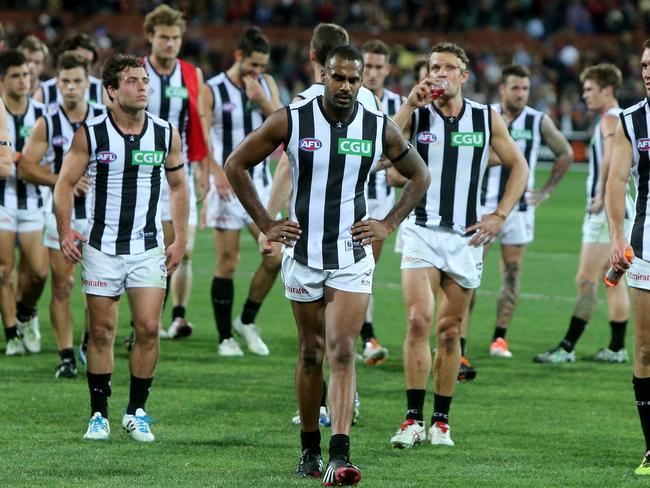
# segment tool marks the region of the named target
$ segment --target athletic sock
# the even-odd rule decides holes
[[[14,324],[13,326],[7,327],[4,329],[6,341],[19,337],[19,332],[17,326]]]
[[[627,322],[627,320],[623,321],[610,321],[611,333],[611,338],[609,346],[609,349],[615,352],[617,352],[624,347]]]
[[[185,319],[185,307],[180,305],[178,305],[173,307],[172,312],[172,321],[173,321],[177,318]]]
[[[95,412],[99,412],[104,418],[108,418],[108,399],[111,395],[111,373],[105,374],[94,374],[87,370],[87,378],[90,394],[91,418]]]
[[[494,332],[493,337],[493,341],[498,340],[496,339],[501,338],[505,339],[506,331],[507,333],[507,328],[499,327],[501,326],[496,326]]]
[[[650,450],[650,378],[643,378],[633,377],[633,383],[637,407],[642,429],[646,444],[646,452]]]
[[[584,320],[572,315],[570,323],[569,328],[564,338],[560,344],[560,347],[564,348],[566,352],[570,352],[574,349],[577,342],[584,331],[588,322]]]
[[[320,406],[322,407],[326,407],[327,405],[327,385],[325,381],[323,381],[323,390],[321,398],[321,402]]]
[[[59,351],[59,355],[62,363],[70,363],[74,365],[75,364],[75,360],[74,349],[72,348],[66,348]]]
[[[434,411],[431,420],[431,426],[436,422],[442,422],[448,424],[449,422],[449,415],[450,405],[452,400],[452,396],[445,396],[434,393]]]
[[[135,415],[137,409],[140,408],[145,409],[145,405],[148,398],[153,378],[139,378],[131,375],[130,387],[129,402],[126,411],[127,414],[131,415]]]
[[[301,431],[300,435],[301,439],[301,449],[309,449],[313,453],[321,454],[321,449],[320,445],[321,439],[321,434],[318,428],[313,432],[307,432]]]
[[[466,337],[460,337],[461,353],[461,354],[464,358],[466,355]]]
[[[22,302],[16,302],[16,316],[17,320],[24,323],[29,321],[34,314],[35,314],[36,310],[35,308],[25,306]]]
[[[407,389],[406,392],[407,402],[407,406],[406,419],[412,419],[417,421],[423,424],[423,417],[424,405],[426,390],[422,389]]]
[[[242,324],[249,324],[254,323],[258,312],[261,306],[261,303],[255,302],[249,299],[248,298],[244,305],[240,319]]]
[[[374,329],[372,322],[365,321],[362,326],[360,334],[364,343],[364,344],[369,341],[375,338]]]
[[[350,436],[343,434],[335,434],[331,436],[329,447],[329,456],[330,460],[343,457],[347,460],[349,458],[350,442]]]
[[[164,311],[166,307],[167,300],[171,290],[171,275],[168,274],[166,278],[166,285],[164,297],[162,310]]]
[[[226,339],[232,338],[232,309],[234,294],[234,284],[232,279],[228,279],[213,277],[211,289],[211,293],[214,317],[216,322],[219,335],[219,343]]]

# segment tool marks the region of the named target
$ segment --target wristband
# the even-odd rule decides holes
[[[11,141],[0,141],[0,146],[6,146],[11,147],[12,145]]]
[[[504,212],[497,208],[493,213],[494,215],[504,221],[507,219],[508,215]]]
[[[184,167],[184,163],[182,163],[178,165],[170,168],[169,167],[165,167],[165,171],[167,172],[171,172],[179,170],[183,168]]]

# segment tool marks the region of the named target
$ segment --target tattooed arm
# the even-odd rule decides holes
[[[592,213],[598,213],[603,209],[605,190],[614,143],[614,135],[618,118],[610,114],[603,116],[596,130],[600,130],[603,143],[602,165],[601,170],[600,184],[597,193],[592,200],[590,211]]]

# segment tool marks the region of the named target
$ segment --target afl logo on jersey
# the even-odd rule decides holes
[[[66,137],[62,135],[57,135],[59,136],[55,136],[52,140],[52,145],[58,147],[62,147],[66,145],[68,141]]]
[[[310,152],[314,152],[322,147],[322,142],[315,138],[304,138],[299,141],[299,149],[305,151]]]
[[[640,151],[649,151],[650,149],[650,138],[642,138],[637,140],[637,149]]]
[[[231,102],[225,102],[222,107],[224,112],[229,112],[229,113],[233,112],[237,109],[237,105]]]
[[[116,160],[117,156],[114,152],[103,151],[96,154],[96,158],[97,162],[107,164]]]
[[[425,131],[426,132],[421,132],[417,134],[417,140],[419,143],[426,144],[430,144],[436,141],[436,139],[437,139],[435,134],[431,132]]]

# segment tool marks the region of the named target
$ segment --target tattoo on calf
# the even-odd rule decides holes
[[[519,264],[516,262],[506,262],[502,274],[502,284],[497,303],[497,325],[500,327],[507,327],[511,320],[518,301],[519,293]]]
[[[586,321],[589,322],[597,306],[598,298],[597,296],[596,285],[593,281],[584,280],[578,284],[579,290],[579,294],[574,310],[574,316]]]

